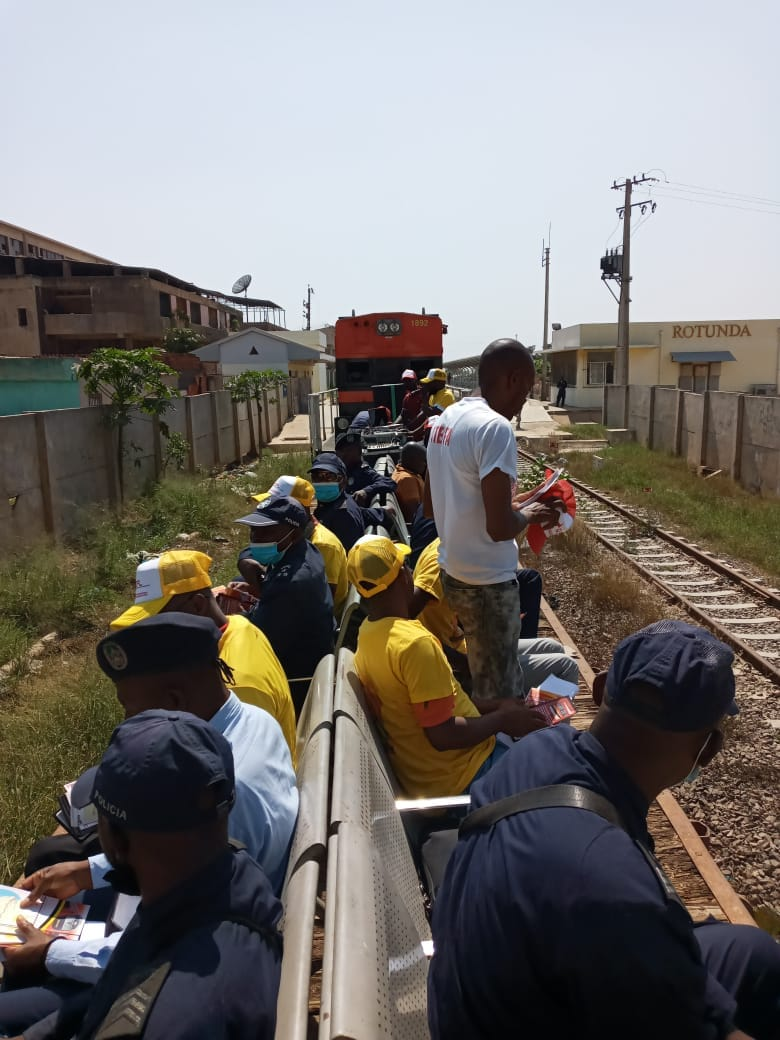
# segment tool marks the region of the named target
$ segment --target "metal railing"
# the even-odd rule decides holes
[[[334,388],[322,392],[308,395],[309,430],[311,447],[313,454],[321,452],[326,441],[333,436],[335,429],[335,423],[338,413],[338,390]]]

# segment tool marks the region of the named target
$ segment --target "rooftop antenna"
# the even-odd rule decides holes
[[[314,293],[314,290],[309,283],[307,286],[307,295],[303,302],[303,317],[306,323],[305,328],[307,331],[311,329],[311,297]]]
[[[236,280],[231,290],[233,295],[237,295],[243,292],[246,300],[249,285],[250,285],[253,277],[249,274],[245,274]],[[246,320],[248,325],[248,303],[245,304],[246,316]]]

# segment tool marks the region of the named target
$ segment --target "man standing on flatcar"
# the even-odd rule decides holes
[[[423,437],[426,415],[423,407],[427,402],[428,395],[424,389],[418,385],[417,377],[413,369],[405,369],[401,377],[404,393],[399,417],[410,439],[414,441],[422,441]]]
[[[441,415],[449,406],[455,403],[454,393],[446,387],[446,373],[444,369],[437,368],[428,370],[427,375],[420,380],[429,396],[424,409],[427,416]]]
[[[435,422],[428,445],[428,472],[426,492],[441,539],[439,555],[444,591],[465,632],[475,696],[484,699],[520,696],[516,651],[522,622],[518,608],[518,549],[515,539],[531,522],[549,526],[558,521],[558,511],[538,501],[524,507],[513,500],[517,474],[517,449],[511,419],[520,412],[536,375],[532,359],[525,347],[514,339],[500,339],[487,346],[479,361],[479,379],[482,396],[468,396],[447,409]]]

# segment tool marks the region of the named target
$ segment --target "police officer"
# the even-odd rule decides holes
[[[273,1038],[280,971],[281,941],[276,928],[281,909],[262,870],[245,851],[237,851],[228,844],[228,815],[235,798],[233,757],[229,743],[207,723],[187,713],[151,710],[142,713],[117,726],[97,771],[94,788],[101,842],[113,868],[110,878],[116,890],[140,894],[140,909],[127,927],[92,997],[77,1040],[91,1040],[98,1035],[173,1040],[180,1036]]]
[[[172,708],[196,714],[233,748],[236,765],[237,795],[229,820],[231,837],[244,844],[277,891],[281,891],[298,810],[298,794],[290,754],[278,723],[264,710],[243,702],[223,684],[219,654],[220,631],[211,619],[176,612],[159,614],[109,635],[97,645],[98,665],[113,681],[128,719],[150,709]],[[24,924],[24,945],[6,950],[5,977],[12,987],[0,994],[0,1035],[22,1030],[32,1040],[52,1036],[46,1015],[57,1014],[64,1001],[74,1000],[80,992],[89,993],[109,961],[119,938],[117,932],[104,938],[51,942],[51,934]],[[109,860],[102,853],[87,860],[57,863],[28,877],[22,882],[32,902],[45,895],[65,899],[84,889],[108,885]]]
[[[385,510],[377,507],[362,508],[347,491],[347,468],[341,458],[334,452],[323,452],[316,456],[309,471],[318,504],[314,514],[315,518],[337,536],[347,553],[370,526],[386,524]]]
[[[354,497],[356,502],[362,506],[367,506],[375,495],[382,493],[395,493],[395,483],[391,477],[383,477],[363,460],[362,437],[359,432],[346,431],[337,435],[335,443],[336,454],[346,466],[346,491]]]
[[[696,927],[654,858],[646,820],[650,803],[664,788],[696,775],[722,748],[721,720],[737,711],[731,650],[704,631],[677,621],[661,621],[627,638],[617,648],[609,671],[597,684],[593,695],[601,707],[589,733],[562,726],[529,735],[472,789],[472,815],[465,821],[435,906],[433,921],[435,953],[429,978],[429,1019],[434,1040],[542,1035],[547,1040],[659,1040],[713,1040],[778,1037],[780,1028],[780,946],[758,928],[709,922]],[[525,792],[526,806],[498,807],[492,802]],[[572,785],[584,790],[585,808],[571,806]],[[540,807],[539,787],[555,805]],[[549,785],[565,785],[551,796]]]
[[[265,499],[254,512],[235,521],[250,527],[250,546],[241,556],[248,556],[257,569],[259,602],[249,613],[248,618],[265,633],[287,676],[296,713],[299,714],[312,676],[321,658],[334,650],[334,631],[333,602],[322,556],[305,537],[310,523],[309,512],[296,500],[288,496]]]

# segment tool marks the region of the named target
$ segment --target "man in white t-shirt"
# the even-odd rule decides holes
[[[518,553],[515,539],[531,522],[547,525],[557,522],[557,511],[537,502],[523,508],[513,499],[517,472],[517,448],[510,420],[520,412],[535,378],[534,364],[528,350],[515,339],[499,339],[490,344],[482,354],[479,367],[480,396],[465,398],[448,408],[435,423],[428,445],[428,480],[429,500],[441,539],[439,556],[445,593],[465,632],[474,697],[486,699],[521,695],[521,683],[516,654],[521,625],[517,580]]]

